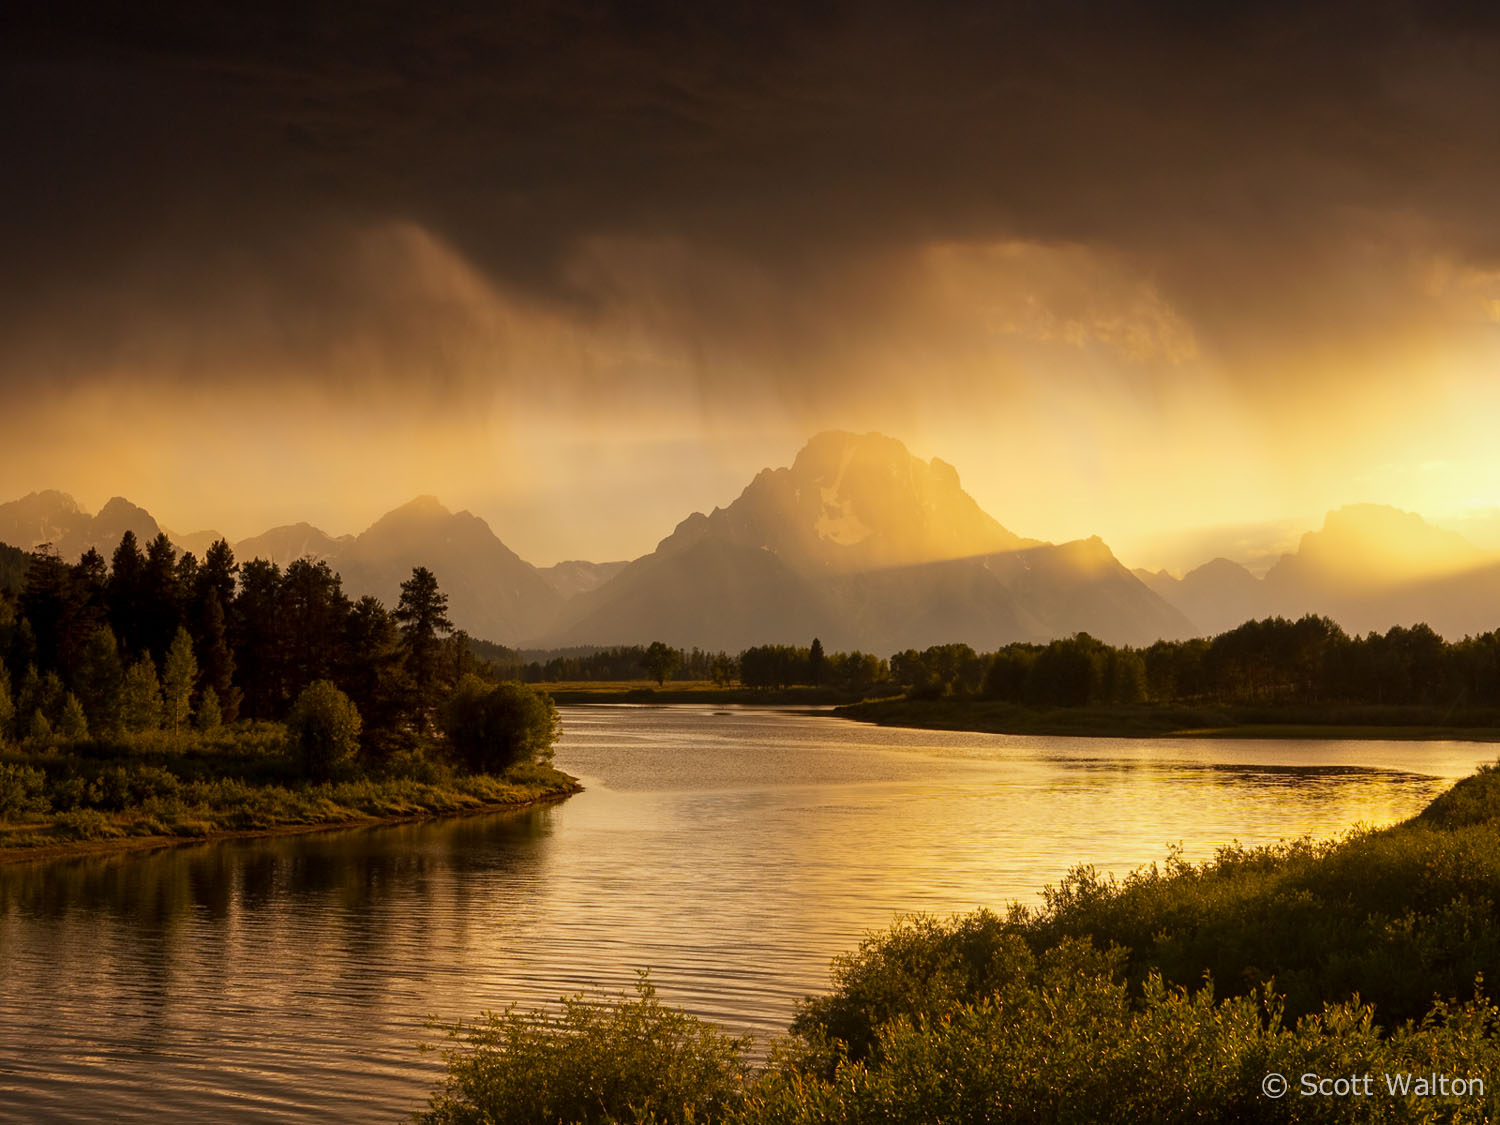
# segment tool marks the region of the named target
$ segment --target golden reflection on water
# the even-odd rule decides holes
[[[1253,844],[1399,820],[1492,753],[1491,747],[1446,743],[1251,743],[1043,739],[889,730],[788,713],[677,708],[567,708],[559,764],[584,777],[589,790],[561,806],[510,815],[174,848],[143,854],[0,867],[0,1119],[392,1119],[422,1103],[439,1061],[416,1051],[429,1013],[448,1021],[593,986],[624,988],[647,966],[667,1000],[765,1037],[783,1028],[797,997],[822,988],[829,958],[903,910],[949,912],[1037,897],[1079,861],[1122,875],[1179,844],[1195,859],[1233,840]]]

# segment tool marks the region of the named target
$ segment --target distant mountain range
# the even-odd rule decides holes
[[[1015,640],[1040,640],[1085,630],[1114,643],[1139,643],[1192,632],[1191,623],[1125,569],[1097,538],[1058,546],[1018,537],[985,513],[961,487],[955,469],[938,459],[924,463],[888,436],[828,432],[813,438],[789,467],[762,471],[729,507],[687,517],[653,552],[634,561],[598,588],[572,598],[542,642],[557,645],[634,642],[651,635],[675,644],[734,649],[763,641],[820,637],[826,646],[886,652],[960,640],[984,648]]]
[[[1417,515],[1385,506],[1362,504],[1329,512],[1321,529],[1304,534],[1296,551],[1285,555],[1260,579],[1229,559],[1215,559],[1176,579],[1164,572],[1134,571],[1141,580],[1192,620],[1200,633],[1215,634],[1250,619],[1278,615],[1295,617],[1310,613],[1330,616],[1350,632],[1382,631],[1423,621],[1451,640],[1500,628],[1500,558],[1486,554],[1455,533],[1433,527]]]
[[[53,490],[46,490],[0,506],[0,542],[27,550],[49,543],[64,558],[74,562],[93,547],[108,559],[126,530],[132,530],[143,544],[162,530],[150,513],[120,497],[111,498],[96,516],[82,510],[71,495]]]
[[[986,650],[1016,640],[1040,641],[1084,631],[1115,644],[1149,644],[1154,640],[1220,632],[1253,617],[1325,613],[1357,632],[1424,620],[1451,638],[1500,626],[1500,562],[1455,535],[1395,509],[1366,505],[1339,509],[1260,579],[1229,559],[1215,559],[1181,577],[1125,568],[1098,537],[1057,544],[1022,538],[985,513],[963,489],[953,467],[936,458],[924,463],[889,436],[832,431],[814,436],[788,467],[763,470],[728,507],[690,515],[650,553],[630,562],[571,561],[536,569],[513,553],[481,518],[423,496],[387,514],[359,536],[334,537],[306,523],[283,526],[232,545],[238,558],[264,557],[284,566],[299,557],[329,562],[352,597],[372,593],[391,605],[414,565],[428,566],[448,594],[454,622],[476,637],[534,648],[652,641],[734,651],[755,643],[823,640],[825,646],[881,653],[960,640]],[[93,547],[109,557],[127,527],[144,543],[162,530],[149,512],[117,496],[92,516],[65,494],[53,490],[0,505],[0,542],[28,549],[49,542],[68,560]],[[217,533],[172,534],[173,543],[201,554]]]

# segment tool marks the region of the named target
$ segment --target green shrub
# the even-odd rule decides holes
[[[1439,828],[1455,828],[1488,822],[1500,817],[1500,768],[1493,764],[1483,766],[1473,775],[1460,780],[1452,788],[1435,798],[1419,816],[1417,821]]]
[[[934,1022],[964,1002],[985,996],[1016,979],[1025,979],[1036,971],[1035,959],[1016,927],[985,909],[945,922],[921,914],[902,917],[887,931],[867,938],[854,953],[837,956],[832,969],[835,992],[802,1002],[792,1025],[792,1032],[805,1038],[837,1040],[854,1061],[867,1057],[875,1045],[877,1028],[898,1015]]]
[[[134,808],[153,801],[170,803],[177,798],[181,790],[181,782],[176,775],[162,768],[143,764],[131,763],[126,766],[114,766],[103,771],[88,790],[94,798],[90,804],[101,809],[118,812]]]
[[[827,1079],[792,1062],[780,1062],[755,1083],[737,1120],[758,1125],[862,1125],[866,1122],[978,1123],[1211,1122],[1490,1122],[1500,1110],[1500,1093],[1489,1077],[1500,1062],[1500,1011],[1481,1000],[1437,1004],[1426,1019],[1385,1034],[1358,1000],[1332,1004],[1286,1029],[1275,996],[1214,999],[1211,988],[1172,989],[1151,975],[1136,998],[1117,974],[1101,974],[1086,960],[1031,983],[1018,981],[990,997],[956,1008],[936,1022],[899,1016],[880,1026],[873,1062],[840,1061]],[[1484,1092],[1455,1097],[1389,1097],[1383,1075],[1435,1073],[1483,1080]],[[1369,1074],[1377,1097],[1306,1097],[1299,1094],[1302,1074],[1332,1077]],[[1294,1089],[1284,1102],[1263,1096],[1262,1080],[1272,1072],[1288,1077]]]
[[[24,765],[5,763],[0,763],[0,822],[25,819],[30,816],[48,813],[50,807],[45,795],[46,778],[42,772]]]
[[[97,807],[102,799],[102,791],[96,782],[75,773],[68,773],[52,782],[50,789],[51,805],[56,811],[64,812],[83,807]]]
[[[211,733],[217,731],[222,724],[222,711],[217,694],[212,687],[204,688],[194,719],[194,725],[200,733]]]
[[[490,684],[472,675],[463,677],[442,711],[442,729],[459,760],[474,772],[499,773],[521,763],[550,761],[560,721],[550,697],[519,683]]]
[[[482,1122],[486,1125],[544,1125],[619,1122],[700,1123],[724,1121],[743,1096],[749,1039],[732,1037],[683,1011],[663,1006],[643,973],[633,999],[590,1000],[581,995],[563,999],[561,1012],[507,1010],[504,1014],[488,1013],[477,1026],[448,1028],[447,1077],[417,1121],[432,1123]]]
[[[330,780],[346,765],[353,761],[358,750],[361,718],[353,702],[329,680],[314,681],[302,691],[288,715],[286,725],[307,776],[320,781]]]

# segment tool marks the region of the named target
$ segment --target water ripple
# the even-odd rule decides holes
[[[1492,752],[1469,744],[1161,742],[1012,737],[880,729],[779,711],[694,708],[566,708],[559,765],[584,777],[589,790],[561,806],[505,816],[179,848],[147,855],[83,858],[0,869],[0,1121],[391,1121],[421,1105],[442,1068],[427,1016],[449,1022],[590,989],[627,990],[646,967],[666,1000],[765,1041],[784,1029],[798,999],[825,987],[829,959],[902,911],[950,912],[1027,901],[1081,860],[1121,875],[1181,842],[1189,857],[1207,857],[1218,845],[1336,834],[1356,822],[1386,823],[1408,815]]]

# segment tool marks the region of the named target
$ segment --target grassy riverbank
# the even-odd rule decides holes
[[[593,682],[550,683],[541,685],[556,704],[642,703],[664,704],[819,706],[847,703],[851,698],[850,693],[832,688],[795,685],[784,688],[754,688],[717,685],[710,681],[674,681],[662,686],[652,681],[615,681]]]
[[[878,725],[1012,734],[1113,737],[1197,737],[1311,739],[1394,739],[1500,741],[1500,713],[1493,709],[1457,709],[1416,706],[1351,706],[1217,707],[1195,708],[1167,705],[1104,706],[1033,708],[1005,702],[967,698],[918,699],[892,698],[843,705],[835,708],[834,715]]]
[[[421,1121],[651,1121],[749,1125],[883,1122],[1318,1122],[1494,1121],[1500,1115],[1500,1010],[1489,1001],[1491,982],[1500,977],[1500,772],[1489,766],[1455,786],[1409,822],[1331,842],[1225,849],[1205,864],[1169,860],[1117,881],[1080,867],[1046,895],[1044,907],[939,919],[906,918],[834,963],[832,992],[804,1003],[765,1067],[752,1068],[748,1043],[659,1002],[647,983],[632,997],[572,1001],[543,1020],[517,1010],[450,1031],[449,1072]]]
[[[360,773],[320,782],[303,777],[280,723],[247,723],[210,733],[150,734],[34,745],[0,755],[0,862],[74,853],[153,846],[178,841],[262,834],[519,807],[564,797],[578,790],[577,781],[546,763],[525,762],[499,774],[461,772],[418,747]]]

